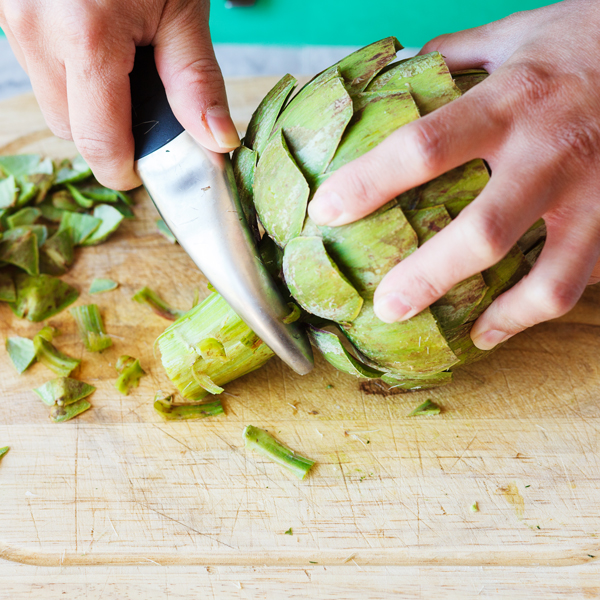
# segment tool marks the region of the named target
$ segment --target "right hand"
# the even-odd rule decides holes
[[[132,134],[129,74],[133,68],[136,46],[154,45],[157,67],[174,114],[188,132],[202,145],[216,152],[229,152],[239,145],[239,137],[230,116],[223,79],[213,51],[208,24],[209,0],[0,0],[0,22],[19,61],[30,76],[33,88],[48,126],[56,136],[73,141],[101,184],[114,189],[131,189],[141,183],[134,171],[134,143]]]

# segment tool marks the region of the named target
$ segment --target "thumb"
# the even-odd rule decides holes
[[[216,152],[229,152],[239,146],[240,140],[229,111],[223,78],[213,50],[208,24],[208,2],[190,2],[184,10],[180,10],[172,14],[166,9],[154,39],[155,55],[157,69],[164,84],[169,103],[176,117],[187,131],[200,143],[207,148]]]

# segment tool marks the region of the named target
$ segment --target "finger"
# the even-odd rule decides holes
[[[89,165],[100,183],[110,188],[124,190],[136,187],[142,183],[134,172],[134,143],[132,131],[129,74],[133,67],[135,52],[134,42],[118,42],[98,33],[98,37],[88,35],[85,47],[77,49],[78,53],[71,52],[66,62],[66,75],[70,122],[73,139],[79,151]]]
[[[600,260],[599,260],[596,265],[592,272],[588,285],[593,285],[600,282]]]
[[[45,120],[52,133],[58,137],[65,139],[71,139],[69,123],[65,73],[64,65],[54,58],[43,32],[38,31],[36,21],[24,11],[18,15],[13,14],[11,20],[14,30],[8,24],[4,26],[4,30],[16,56],[23,68],[29,75],[33,90]]]
[[[471,337],[475,345],[482,350],[489,350],[519,332],[538,323],[561,316],[572,309],[582,294],[600,255],[600,227],[596,226],[596,231],[581,232],[583,220],[578,223],[561,223],[561,228],[549,228],[547,242],[536,264],[528,276],[496,300],[476,322],[471,331]]]
[[[317,225],[339,226],[355,221],[369,214],[399,194],[428,181],[474,158],[487,158],[494,145],[498,144],[502,131],[501,123],[492,113],[492,104],[483,92],[486,88],[485,82],[474,89],[466,96],[398,129],[377,146],[362,156],[340,168],[320,186],[308,207],[309,216]]]
[[[417,314],[437,300],[458,283],[500,261],[532,223],[545,213],[550,200],[550,193],[540,194],[540,189],[550,189],[541,185],[546,175],[539,174],[520,179],[516,168],[507,165],[497,172],[477,199],[463,211],[456,219],[388,273],[377,288],[374,299],[374,310],[381,320],[389,323],[407,319]]]
[[[223,78],[215,57],[208,27],[208,3],[190,3],[188,10],[172,16],[168,14],[164,16],[154,41],[157,68],[164,83],[168,99],[175,115],[187,131],[202,145],[216,152],[228,152],[239,146],[240,140],[230,115]]]

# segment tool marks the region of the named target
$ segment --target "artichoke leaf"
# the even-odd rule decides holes
[[[20,236],[9,238],[5,236],[0,242],[0,261],[14,265],[22,269],[28,274],[34,276],[39,275],[39,255],[37,238],[33,231],[25,231]]]
[[[63,213],[59,228],[59,232],[67,229],[71,230],[73,245],[80,245],[90,237],[102,224],[102,220],[87,214],[81,214],[67,211]]]
[[[345,349],[337,334],[309,325],[308,324],[307,330],[310,340],[315,347],[321,352],[326,360],[333,366],[340,371],[361,378],[381,378],[384,373],[361,362]]]
[[[9,177],[0,181],[0,209],[5,209],[14,206],[18,195],[19,190],[14,176],[10,175]]]
[[[296,162],[311,184],[327,167],[353,114],[352,100],[344,87],[343,81],[338,75],[315,80],[303,88],[283,111],[276,123],[270,138],[269,143],[279,135],[279,131],[283,129],[288,147]],[[263,156],[261,155],[258,166],[260,167]]]
[[[292,295],[304,310],[323,318],[338,322],[351,322],[357,317],[363,304],[363,299],[329,256],[320,237],[298,237],[290,241],[284,250],[283,270],[286,283]]]
[[[256,167],[258,157],[258,153],[243,146],[239,146],[233,153],[232,158],[233,171],[242,209],[248,225],[252,232],[256,242],[260,242],[260,234],[257,221],[256,210],[254,203],[254,194],[253,189]]]
[[[261,155],[265,148],[269,140],[273,128],[280,114],[282,108],[298,81],[293,76],[286,74],[267,94],[263,99],[251,117],[244,139],[244,146],[257,153],[257,157]]]
[[[380,321],[374,313],[372,301],[368,300],[364,305],[358,317],[352,323],[342,323],[341,327],[354,346],[365,356],[381,366],[382,370],[389,370],[408,378],[418,378],[424,375],[431,375],[448,369],[459,361],[443,336],[430,310],[426,309],[414,317],[406,321],[389,324]]]
[[[9,273],[0,271],[0,302],[12,302],[16,301],[16,292],[14,283],[12,278]]]
[[[49,318],[60,312],[75,301],[79,297],[79,292],[69,285],[59,279],[48,275],[31,276],[24,274],[17,274],[14,280],[16,291],[16,297],[15,302],[10,304],[11,309],[19,318],[26,318],[33,322],[38,322]]]
[[[124,217],[116,208],[108,204],[99,204],[94,208],[93,217],[101,221],[97,229],[91,233],[91,235],[81,242],[81,246],[89,246],[101,244],[118,229]]]
[[[30,225],[34,224],[41,215],[41,211],[37,208],[31,207],[27,207],[20,210],[5,219],[10,230],[17,227]]]
[[[354,99],[354,114],[327,169],[328,173],[334,171],[351,161],[361,156],[376,146],[392,133],[400,127],[419,118],[419,113],[416,105],[410,93],[405,91],[396,92],[366,93],[358,94]]]
[[[410,91],[420,112],[424,116],[460,97],[461,93],[454,81],[442,56],[438,51],[400,61],[391,65],[376,77],[367,89],[368,92],[391,91]]]
[[[305,179],[289,151],[282,130],[269,142],[258,164],[255,175],[254,188],[256,209],[263,227],[280,247],[284,247],[289,241],[300,234],[304,222],[310,189]]]
[[[73,262],[74,258],[74,249],[71,230],[69,228],[61,231],[57,231],[52,237],[47,240],[40,250],[40,268],[41,272],[53,275],[60,275],[65,273]]]

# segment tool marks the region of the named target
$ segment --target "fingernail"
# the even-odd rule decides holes
[[[487,351],[492,349],[512,336],[505,332],[497,330],[490,330],[472,335],[472,340],[475,346],[481,350]]]
[[[206,115],[206,122],[217,144],[224,150],[236,148],[240,145],[240,139],[234,124],[227,109],[220,107],[208,108]]]
[[[412,316],[413,308],[402,298],[398,294],[390,293],[375,302],[374,309],[376,316],[382,321],[386,323],[391,323],[406,319],[410,316]]]
[[[343,205],[341,197],[337,194],[333,192],[323,192],[312,200],[308,206],[308,212],[311,219],[318,225],[332,225],[343,214]]]

